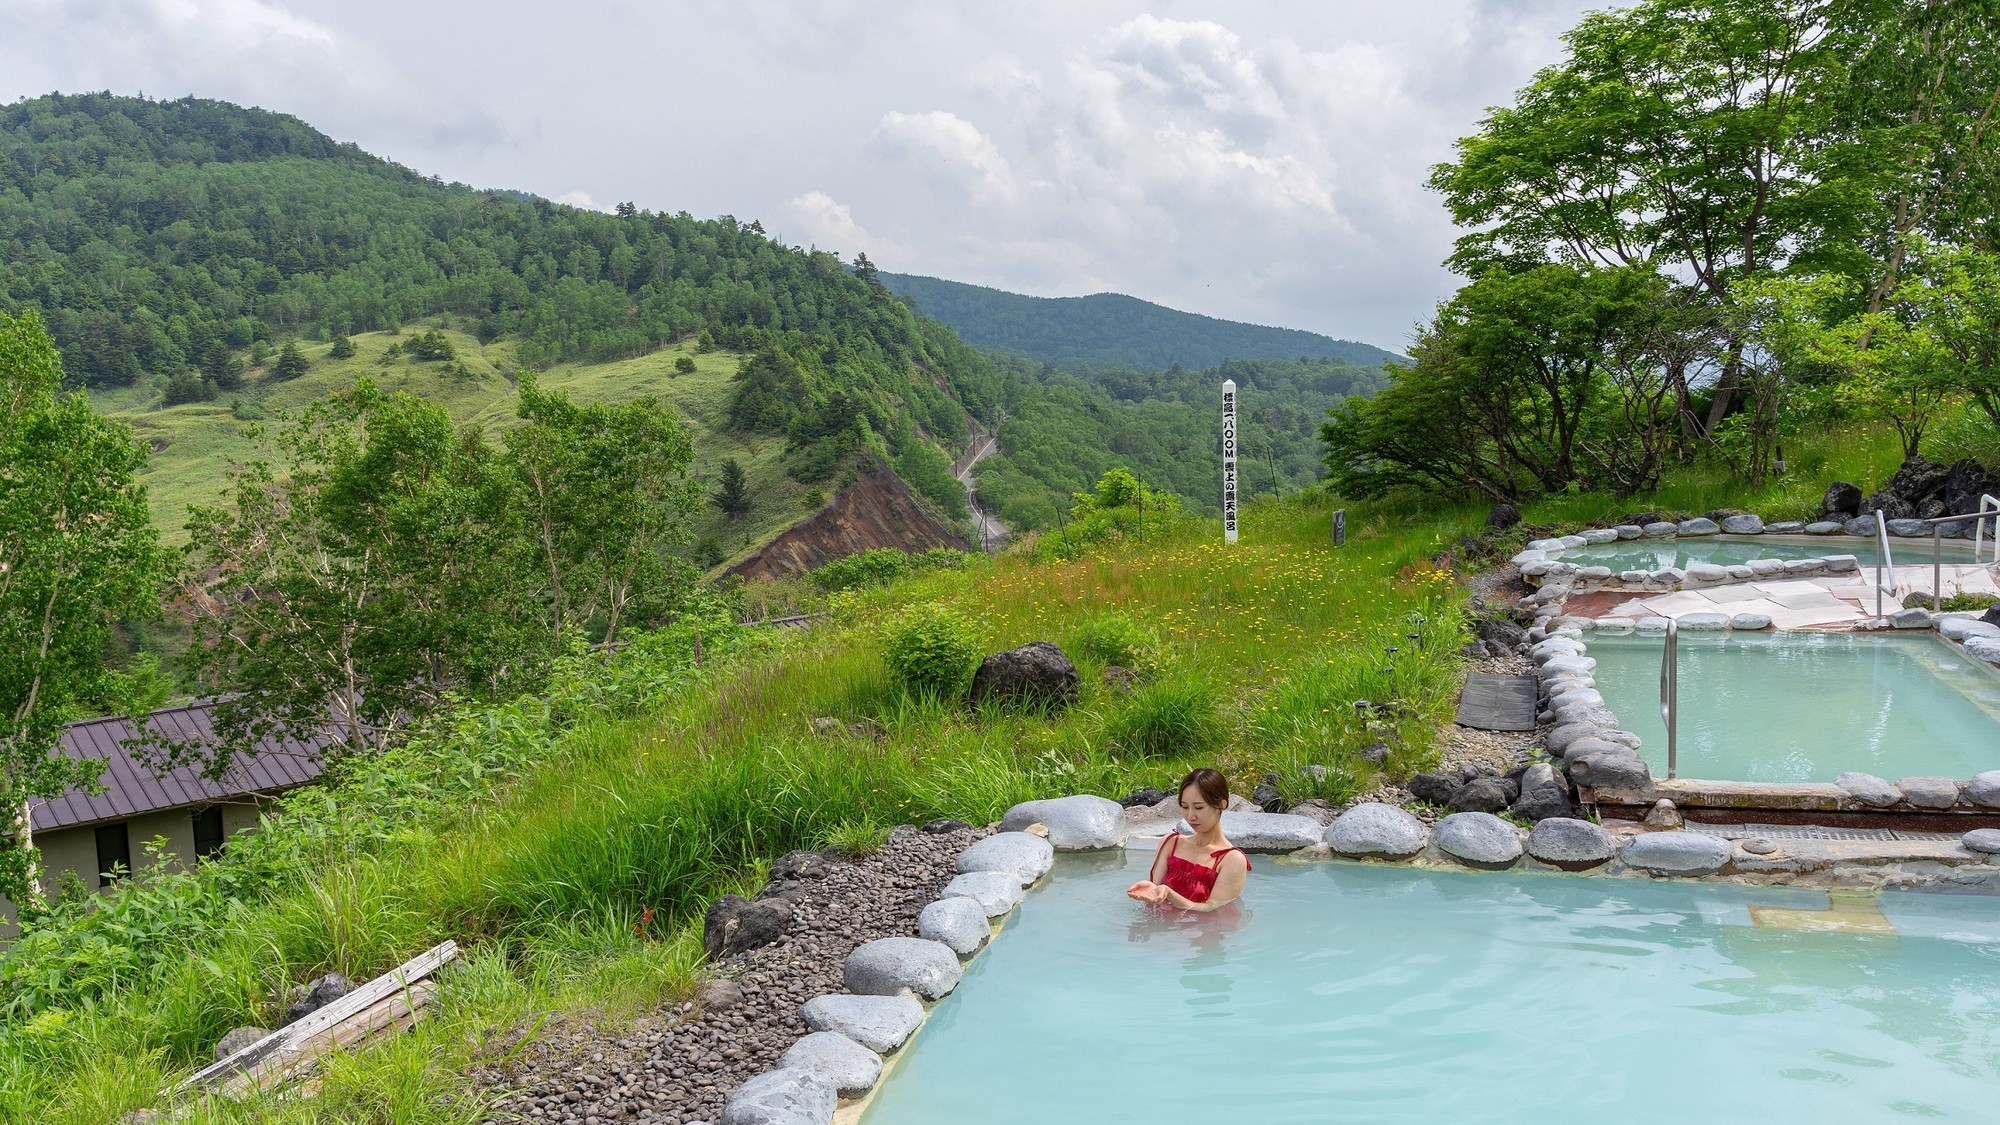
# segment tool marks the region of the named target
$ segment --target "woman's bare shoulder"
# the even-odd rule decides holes
[[[1233,867],[1242,868],[1248,868],[1248,855],[1241,849],[1231,845],[1229,851],[1222,856],[1220,867],[1226,868]]]

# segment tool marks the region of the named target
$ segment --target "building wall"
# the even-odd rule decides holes
[[[157,836],[166,839],[164,858],[181,869],[191,865],[195,851],[193,819],[200,806],[190,806],[138,815],[126,821],[130,854],[134,871],[153,865],[145,846]],[[98,861],[95,824],[36,833],[35,843],[42,854],[44,888],[47,893],[55,894],[64,871],[73,871],[91,890],[98,890]],[[247,796],[222,804],[222,824],[225,840],[257,826],[264,798]],[[15,910],[12,903],[0,898],[0,941],[15,936]]]

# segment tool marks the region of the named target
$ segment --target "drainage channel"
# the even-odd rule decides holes
[[[1889,829],[1828,827],[1815,825],[1763,824],[1712,824],[1688,822],[1686,829],[1734,841],[1756,837],[1774,840],[1794,839],[1823,840],[1937,842],[1957,839],[1959,834]]]

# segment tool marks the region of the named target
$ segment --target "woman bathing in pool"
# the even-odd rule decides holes
[[[1190,771],[1179,789],[1179,804],[1193,836],[1170,832],[1155,856],[1148,879],[1131,885],[1127,896],[1143,902],[1201,912],[1215,911],[1234,902],[1242,891],[1250,867],[1245,853],[1229,844],[1220,831],[1220,818],[1230,799],[1226,779],[1215,769],[1203,767]]]

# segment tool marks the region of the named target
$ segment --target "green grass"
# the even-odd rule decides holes
[[[497,436],[515,424],[517,366],[512,342],[504,340],[483,346],[467,333],[445,328],[467,373],[459,377],[448,362],[412,362],[404,356],[382,364],[386,349],[424,329],[417,325],[395,336],[382,332],[355,335],[356,355],[344,360],[330,358],[331,343],[299,342],[311,365],[305,375],[288,383],[267,384],[262,369],[251,369],[241,390],[222,394],[215,402],[161,408],[158,381],[91,394],[92,402],[103,413],[126,421],[153,452],[142,474],[156,523],[169,543],[185,542],[185,514],[190,505],[218,502],[230,468],[259,454],[246,429],[272,420],[277,411],[293,412],[366,376],[388,391],[405,391],[443,404],[457,421]],[[694,518],[695,535],[714,539],[730,557],[764,542],[813,510],[807,486],[791,479],[782,467],[783,437],[729,433],[724,423],[730,383],[742,356],[727,352],[696,353],[691,340],[635,358],[606,363],[561,365],[538,375],[545,387],[562,390],[583,402],[620,403],[651,395],[675,407],[691,425],[695,447],[695,477],[709,483],[717,479],[723,460],[734,457],[743,466],[755,508],[733,519],[708,505]],[[694,372],[677,374],[674,363],[684,356],[694,360]],[[836,481],[821,488],[829,497]]]
[[[1018,800],[1082,791],[1119,795],[1143,784],[1166,784],[1195,764],[1220,764],[1246,789],[1266,770],[1297,778],[1306,764],[1326,766],[1322,791],[1366,785],[1376,774],[1354,751],[1391,732],[1396,772],[1431,765],[1452,696],[1463,626],[1458,591],[1423,558],[1477,523],[1479,512],[1409,521],[1359,517],[1343,550],[1326,544],[1327,504],[1308,499],[1249,508],[1241,545],[1223,547],[1215,523],[1183,520],[1149,541],[1119,540],[1095,555],[1050,564],[1012,555],[831,598],[831,617],[809,633],[769,636],[773,648],[707,669],[697,684],[654,691],[635,713],[584,707],[585,719],[536,753],[534,770],[452,814],[412,824],[385,844],[313,852],[309,876],[224,912],[213,925],[181,928],[96,996],[0,1023],[0,1117],[68,1125],[109,1120],[155,1101],[158,1087],[195,1066],[227,1027],[270,1018],[273,990],[331,968],[366,978],[447,936],[468,947],[434,1020],[394,1042],[340,1060],[315,1099],[203,1108],[194,1120],[461,1123],[479,1118],[464,1073],[551,1011],[619,1020],[687,993],[697,980],[700,913],[716,893],[754,888],[769,858],[795,846],[865,848],[885,826],[951,816],[984,823]],[[985,651],[1069,635],[1115,611],[1153,633],[1157,682],[1194,699],[1201,715],[1102,683],[1099,663],[1085,656],[1081,702],[1057,717],[979,711],[910,695],[892,686],[882,662],[882,625],[905,607],[928,602],[963,613]],[[823,715],[878,724],[880,739],[816,735],[810,720]],[[1141,724],[1167,733],[1138,754],[1121,749],[1119,732]],[[1340,691],[1399,705],[1385,721],[1357,711]],[[472,713],[460,721],[471,738],[490,721]],[[1413,615],[1434,623],[1413,642]]]

